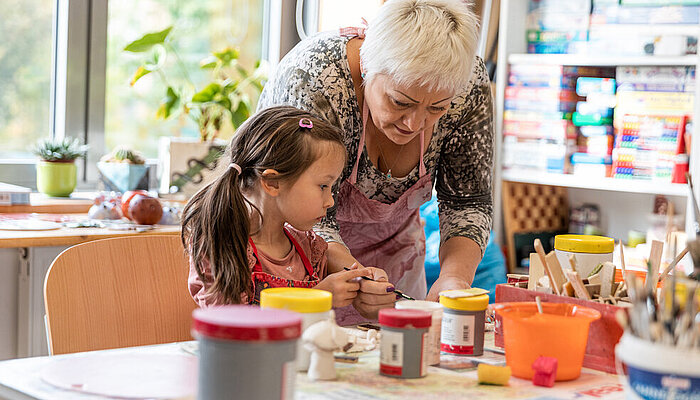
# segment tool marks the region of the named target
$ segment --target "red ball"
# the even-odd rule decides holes
[[[129,213],[132,220],[138,224],[151,225],[158,223],[161,218],[163,213],[162,206],[158,199],[145,195],[137,194],[132,197],[129,203]]]

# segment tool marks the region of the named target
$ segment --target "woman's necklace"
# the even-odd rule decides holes
[[[389,178],[393,177],[392,176],[391,172],[400,158],[402,152],[406,145],[402,145],[400,150],[392,165],[390,167],[388,164],[387,159],[384,154],[381,145],[377,141],[377,145],[380,151],[380,153],[388,169],[386,175]],[[375,128],[374,130],[376,134],[377,133],[377,129]]]

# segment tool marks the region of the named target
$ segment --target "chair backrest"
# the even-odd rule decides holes
[[[44,295],[47,320],[47,331],[51,354],[58,354],[190,340],[191,313],[197,306],[189,294],[187,282],[189,267],[179,236],[153,235],[149,236],[132,236],[92,241],[67,248],[54,260],[47,273],[44,285]]]

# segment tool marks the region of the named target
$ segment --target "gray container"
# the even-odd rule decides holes
[[[431,314],[423,311],[404,309],[382,309],[379,313],[379,321],[381,325],[380,358],[380,374],[385,376],[410,379],[424,377],[427,373],[429,344],[428,333],[432,318]]]
[[[287,311],[238,305],[195,310],[193,314],[194,323],[193,332],[199,343],[199,379],[198,400],[241,399],[294,399],[294,393],[296,344],[301,332],[301,318],[298,314]]]

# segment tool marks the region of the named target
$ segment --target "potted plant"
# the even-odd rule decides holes
[[[34,154],[38,155],[40,159],[36,166],[37,172],[37,187],[38,191],[48,196],[57,197],[68,197],[75,189],[77,182],[77,168],[75,164],[76,159],[85,156],[88,146],[86,145],[81,145],[78,139],[69,138],[57,139],[47,138],[39,141],[33,149]]]
[[[159,145],[159,160],[161,175],[161,192],[167,193],[180,192],[186,195],[194,193],[202,185],[212,179],[210,171],[214,169],[225,145],[223,141],[216,141],[222,131],[235,131],[250,115],[255,103],[250,99],[258,97],[266,79],[266,64],[257,62],[251,72],[239,63],[239,51],[231,46],[214,52],[200,62],[199,68],[209,72],[209,78],[199,86],[192,81],[174,45],[171,26],[161,31],[146,34],[125,46],[124,51],[142,54],[143,58],[131,81],[132,86],[149,74],[157,75],[164,88],[164,95],[156,111],[157,118],[167,119],[185,113],[199,128],[199,141],[183,138],[162,138]]]
[[[106,191],[115,191],[123,193],[133,190],[141,189],[148,190],[148,168],[145,164],[145,159],[140,153],[125,146],[118,146],[111,152],[101,158],[97,165],[98,170],[100,174],[100,182]]]

